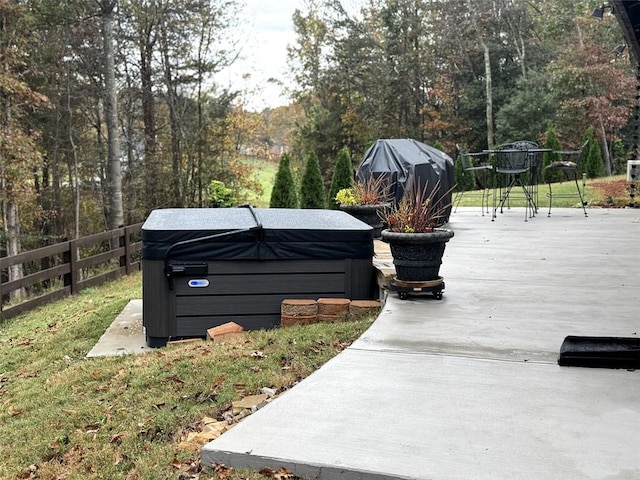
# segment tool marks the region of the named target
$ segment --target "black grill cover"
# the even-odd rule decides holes
[[[227,208],[161,209],[152,211],[142,227],[142,257],[148,260],[166,260],[165,255],[168,250],[170,259],[179,260],[217,260],[256,259],[261,260],[284,259],[364,259],[373,257],[373,228],[342,211],[313,209],[253,209],[239,207]]]
[[[451,193],[443,195],[455,185],[454,163],[453,159],[443,152],[433,147],[412,139],[378,139],[366,152],[363,160],[356,173],[356,178],[362,182],[372,175],[377,178],[384,175],[387,179],[387,184],[390,188],[389,193],[397,202],[401,199],[405,191],[409,190],[414,177],[417,177],[419,187],[423,189],[426,183],[429,193],[440,182],[439,192],[435,196],[435,201],[442,201],[444,206],[451,204]],[[448,221],[451,209],[450,205],[445,212],[444,220]]]

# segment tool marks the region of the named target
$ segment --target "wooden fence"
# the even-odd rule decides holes
[[[33,250],[9,257],[0,258],[0,271],[2,275],[0,286],[0,312],[2,320],[13,317],[36,307],[79,292],[83,289],[96,286],[102,283],[140,270],[142,245],[141,236],[142,223],[137,224]],[[24,277],[8,282],[8,269],[15,265],[21,265]]]

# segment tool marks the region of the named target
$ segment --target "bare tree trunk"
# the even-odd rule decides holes
[[[487,144],[489,149],[493,148],[494,142],[495,144],[493,121],[493,112],[492,89],[492,80],[489,48],[487,46],[480,36],[479,37],[483,50],[485,70],[486,106],[487,137]]]
[[[175,82],[169,56],[169,47],[167,37],[166,26],[161,26],[161,45],[164,68],[164,77],[167,94],[167,101],[169,113],[171,138],[172,173],[173,207],[183,207],[183,200],[181,184],[182,174],[181,151],[179,122],[177,108],[177,95]]]
[[[584,49],[584,42],[583,37],[580,26],[579,20],[577,17],[574,22],[576,26],[576,29],[578,37],[578,42],[580,49]]]
[[[640,159],[640,144],[639,140],[640,130],[640,96],[636,95],[636,98],[634,108],[634,137],[633,135],[634,141],[632,147],[632,159]],[[640,92],[640,60],[636,65],[636,74],[635,78],[636,82],[636,92]]]
[[[476,14],[474,7],[469,0],[467,0],[467,7],[470,14],[474,30],[475,30],[478,42],[483,51],[485,75],[486,109],[487,137],[487,144],[489,149],[493,148],[495,141],[494,135],[493,118],[492,83],[490,56],[490,51],[483,39],[482,34],[477,23]]]
[[[71,105],[71,98],[70,85],[71,81],[69,68],[67,71],[67,100],[68,126],[67,128],[72,159],[73,161],[71,176],[71,183],[73,194],[74,236],[75,240],[80,237],[80,196],[79,175],[77,151],[73,136],[73,125],[72,127],[73,111]]]
[[[149,211],[159,206],[159,176],[160,169],[158,165],[157,154],[157,145],[155,111],[155,101],[153,93],[152,64],[153,49],[155,42],[152,35],[150,26],[140,36],[140,71],[142,91],[142,106],[145,138],[144,136],[145,182],[145,209]]]
[[[516,41],[518,51],[520,56],[521,66],[521,70],[522,78],[526,78],[526,60],[527,62],[526,53],[526,46],[523,38],[521,34],[518,35],[519,45]]]
[[[102,23],[105,93],[104,97],[108,144],[108,156],[107,179],[109,215],[108,220],[108,225],[111,230],[124,225],[124,216],[122,186],[122,176],[120,160],[120,141],[118,129],[117,104],[117,95],[115,77],[115,69],[113,27],[114,13],[118,0],[100,0],[99,4]]]
[[[602,146],[604,155],[604,159],[605,175],[610,177],[612,173],[610,153],[608,146],[608,142],[606,136],[604,125],[601,117],[599,116],[598,118],[600,126],[602,141]]]
[[[43,189],[51,188],[51,199],[48,207],[54,211],[55,215],[53,221],[55,226],[54,231],[56,235],[61,235],[64,231],[63,225],[65,224],[65,214],[63,210],[60,167],[60,141],[56,140],[52,155],[44,158],[42,175],[43,183]],[[62,127],[61,116],[58,116],[58,124],[56,125],[55,138],[59,139],[61,135],[59,132]]]
[[[513,1],[509,2],[505,2],[504,7],[506,13],[503,17],[511,32],[513,39],[514,46],[516,50],[520,64],[521,74],[522,78],[526,78],[527,69],[526,66],[527,62],[526,53],[526,43],[523,34],[523,28],[524,30],[522,11],[519,6],[517,1]]]
[[[198,79],[198,91],[197,95],[198,121],[198,132],[197,155],[197,186],[198,192],[197,199],[198,205],[200,208],[205,207],[203,195],[204,188],[203,181],[203,169],[204,163],[203,158],[204,142],[204,133],[203,131],[204,127],[202,103],[202,76],[200,72]]]
[[[69,138],[73,162],[73,192],[74,196],[73,200],[74,210],[74,238],[76,239],[80,237],[80,193],[78,159],[76,146],[73,137],[72,130],[69,128]]]
[[[9,200],[5,203],[6,209],[6,214],[5,219],[7,243],[7,256],[17,255],[21,251],[19,209],[17,203]],[[19,264],[10,266],[8,271],[9,277],[9,281],[17,280],[22,278],[24,274],[22,264]],[[12,291],[9,298],[13,299],[21,296],[25,293],[23,289]]]
[[[12,199],[10,182],[5,179],[5,170],[4,172],[5,160],[0,152],[0,176],[1,182],[0,186],[2,195],[5,199],[2,203],[3,209],[3,221],[6,237],[6,250],[7,256],[19,254],[21,249],[20,238],[20,223],[18,207],[17,203]],[[12,104],[10,95],[3,94],[1,97],[2,112],[0,126],[4,131],[1,136],[11,137],[12,131]],[[21,263],[8,268],[8,277],[9,281],[17,280],[23,278],[23,268]],[[9,65],[5,57],[2,66],[3,74],[8,75],[9,69]],[[6,19],[2,15],[0,27],[0,32],[6,31]],[[23,294],[22,290],[12,291],[10,296],[11,300]]]
[[[207,30],[203,27],[201,38],[200,36],[198,47],[198,61],[197,90],[197,104],[198,126],[197,153],[197,181],[196,181],[198,193],[197,194],[197,204],[200,208],[205,207],[203,193],[204,188],[203,181],[203,169],[204,163],[203,159],[205,142],[204,133],[203,104],[203,95],[202,91],[203,83],[203,71],[202,67],[204,58],[204,50],[208,48],[210,38],[203,33]]]
[[[208,71],[207,62],[207,54],[210,50],[213,41],[212,36],[213,26],[211,18],[207,17],[202,19],[198,43],[197,54],[197,98],[198,120],[197,155],[197,180],[196,182],[198,191],[197,198],[197,206],[204,207],[208,205],[208,200],[206,196],[207,185],[205,185],[204,172],[205,166],[204,162],[207,142],[205,128],[206,123],[204,115],[204,103],[205,97],[203,93],[203,88],[205,85],[205,79],[204,74]]]

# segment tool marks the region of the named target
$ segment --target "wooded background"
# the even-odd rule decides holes
[[[292,16],[298,40],[289,48],[290,72],[294,82],[290,105],[260,112],[247,111],[242,102],[248,93],[220,88],[213,78],[238,56],[233,30],[244,21],[241,1],[219,0],[0,0],[0,192],[5,254],[143,221],[154,208],[208,206],[209,183],[217,179],[232,189],[237,202],[248,201],[260,187],[241,158],[249,155],[277,161],[283,148],[290,152],[294,172],[301,172],[303,159],[311,153],[317,155],[325,182],[329,182],[340,149],[347,146],[356,167],[366,149],[378,138],[411,138],[442,146],[453,157],[456,142],[472,151],[519,139],[542,141],[550,124],[564,147],[577,147],[589,127],[601,145],[606,173],[617,173],[631,154],[636,127],[632,112],[636,99],[635,61],[614,49],[624,41],[616,20],[608,12],[601,21],[590,16],[597,1],[543,0],[372,0],[358,13],[350,16],[337,0],[309,1]]]

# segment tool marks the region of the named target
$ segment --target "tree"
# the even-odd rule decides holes
[[[158,143],[156,118],[156,98],[154,94],[154,65],[153,58],[157,44],[158,8],[147,8],[139,2],[133,0],[125,3],[124,8],[128,8],[124,15],[129,19],[128,25],[131,30],[130,36],[139,57],[139,63],[140,103],[142,119],[144,126],[144,163],[143,172],[144,198],[143,203],[146,213],[162,205],[162,189],[160,188],[162,175],[162,167],[158,157],[157,149]]]
[[[564,180],[564,175],[561,170],[553,171],[545,170],[545,167],[552,163],[560,160],[560,155],[554,152],[562,149],[562,147],[555,131],[555,127],[552,123],[548,123],[546,138],[544,148],[552,150],[551,152],[544,152],[542,164],[541,166],[543,174],[543,180],[548,183],[558,182]]]
[[[108,201],[107,209],[108,225],[111,230],[124,226],[124,216],[122,186],[120,135],[117,110],[118,100],[115,76],[115,59],[113,25],[114,21],[114,13],[118,0],[96,0],[99,8],[103,43],[104,98],[108,144],[108,160],[107,179]]]
[[[155,69],[161,73],[163,112],[168,118],[157,119],[157,123],[167,125],[168,131],[163,132],[164,152],[168,152],[168,158],[163,158],[170,164],[171,196],[170,203],[175,206],[185,206],[202,203],[202,187],[214,178],[224,181],[235,190],[235,185],[218,176],[207,178],[213,158],[210,153],[211,138],[205,136],[205,131],[210,129],[211,117],[207,118],[207,108],[215,109],[213,92],[211,76],[232,61],[233,55],[221,46],[233,46],[232,42],[225,39],[224,34],[231,25],[236,11],[237,2],[233,0],[200,0],[187,2],[141,2],[158,10],[156,31],[157,51],[154,57],[160,60]],[[229,96],[233,98],[236,94],[222,91],[219,95],[222,107],[228,107],[225,102]]]
[[[337,208],[337,204],[335,200],[335,196],[339,190],[352,187],[353,183],[353,168],[349,151],[347,147],[343,147],[339,152],[337,161],[334,169],[331,186],[329,191],[328,204],[330,208]]]
[[[467,6],[478,43],[483,53],[484,63],[485,89],[485,108],[486,120],[487,142],[488,147],[493,149],[494,141],[493,96],[493,79],[491,67],[491,53],[489,45],[485,40],[483,30],[479,23],[477,16],[476,8],[467,0]]]
[[[526,77],[520,78],[515,85],[516,89],[505,104],[499,109],[496,115],[496,136],[499,144],[509,142],[521,138],[536,140],[542,137],[547,127],[549,121],[553,119],[555,112],[554,98],[551,94],[547,79],[543,72],[530,72]]]
[[[300,208],[325,208],[325,195],[322,176],[320,170],[318,156],[313,152],[308,154],[304,169],[300,187]]]
[[[595,138],[593,127],[589,127],[585,133],[584,140],[588,140],[589,142],[587,149],[587,155],[584,161],[584,174],[585,172],[588,178],[596,178],[602,176],[604,172],[604,167],[600,144]]]
[[[612,163],[613,175],[618,174],[625,173],[627,168],[627,160],[629,153],[626,149],[623,140],[619,138],[613,141],[611,145],[612,153]]]
[[[345,144],[342,134],[342,126],[341,117],[344,110],[340,100],[339,85],[332,81],[326,81],[327,49],[329,26],[321,14],[319,2],[308,2],[306,13],[296,9],[293,16],[294,29],[297,35],[296,43],[288,48],[288,57],[292,72],[299,86],[294,95],[295,101],[301,105],[305,113],[305,117],[294,137],[292,152],[295,154],[294,158],[304,159],[313,151],[318,158],[321,173],[327,174],[332,168],[330,161],[336,157],[339,147]]]
[[[379,14],[380,24],[381,48],[383,53],[385,69],[383,76],[383,108],[377,113],[384,118],[385,127],[395,136],[406,136],[420,140],[424,140],[425,105],[427,104],[429,90],[433,76],[433,65],[428,28],[426,24],[428,3],[414,0],[390,0],[383,3]]]
[[[2,209],[2,220],[6,242],[6,254],[10,256],[21,252],[21,207],[34,201],[34,185],[29,178],[41,159],[40,147],[37,132],[30,131],[26,118],[30,111],[49,106],[49,102],[46,97],[31,89],[25,80],[26,69],[23,63],[29,52],[29,19],[27,10],[11,2],[0,2],[0,68],[2,72],[0,76],[0,205]],[[9,281],[17,280],[23,277],[22,264],[8,268]]]
[[[635,82],[628,69],[628,63],[615,58],[609,49],[604,46],[600,37],[604,35],[602,22],[595,22],[576,17],[574,30],[577,41],[558,54],[554,61],[545,70],[549,78],[550,87],[554,94],[556,109],[555,122],[563,137],[568,137],[572,143],[578,144],[581,134],[592,125],[602,147],[600,156],[605,155],[603,167],[607,175],[612,171],[607,145],[609,140],[615,139],[623,127],[628,123],[631,113]]]
[[[298,204],[298,201],[295,184],[290,165],[290,158],[288,154],[284,153],[281,157],[278,170],[276,174],[275,180],[270,199],[270,208],[297,208]]]

